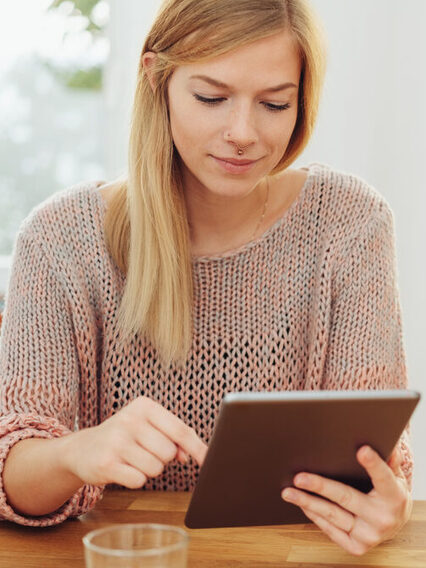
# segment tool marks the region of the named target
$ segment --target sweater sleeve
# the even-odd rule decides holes
[[[21,440],[32,437],[51,438],[70,434],[74,430],[79,404],[79,363],[75,345],[71,312],[66,296],[40,245],[28,230],[21,229],[16,240],[0,338],[0,519],[33,526],[48,526],[57,524],[69,517],[77,516],[91,509],[101,496],[104,487],[85,485],[55,512],[42,516],[23,516],[14,511],[8,502],[3,486],[3,467],[9,451],[14,444]]]
[[[386,201],[382,199],[373,208],[366,222],[360,225],[357,235],[345,243],[332,281],[331,320],[329,343],[325,362],[322,388],[333,390],[343,389],[354,390],[406,389],[408,385],[405,352],[402,331],[402,321],[397,279],[397,270],[393,213]],[[403,455],[402,468],[411,491],[412,485],[413,458],[409,441],[410,423],[408,423],[398,443]]]

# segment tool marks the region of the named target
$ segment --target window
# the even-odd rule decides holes
[[[9,1],[3,8],[0,24],[0,148],[1,163],[0,174],[0,295],[5,293],[13,244],[20,224],[33,208],[53,193],[79,182],[105,178],[103,135],[104,113],[102,91],[104,68],[109,52],[109,40],[105,32],[109,17],[109,3],[103,0],[21,0],[17,2]],[[0,312],[3,306],[0,296]]]

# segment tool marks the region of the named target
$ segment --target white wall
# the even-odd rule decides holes
[[[423,161],[425,153],[424,134],[426,130],[426,77],[424,72],[426,1],[420,0],[311,0],[324,24],[329,43],[329,66],[317,130],[308,148],[296,165],[300,166],[312,161],[322,161],[341,169],[361,175],[384,195],[394,210],[401,304],[403,313],[403,327],[411,388],[423,391],[423,346],[426,336],[425,274],[426,212],[423,172]],[[107,153],[107,170],[112,178],[126,170],[128,125],[139,56],[145,34],[159,4],[158,0],[149,1],[127,0],[125,9],[115,0],[111,0],[111,59],[106,87]],[[412,441],[415,458],[414,495],[416,499],[426,499],[426,450],[422,441],[422,432],[426,431],[425,403],[421,402],[412,421]]]

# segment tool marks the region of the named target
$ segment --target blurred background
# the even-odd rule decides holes
[[[138,61],[145,35],[160,4],[158,0],[1,0],[0,25],[0,313],[6,292],[13,244],[19,225],[33,207],[55,192],[82,181],[111,180],[127,171],[127,142]],[[424,385],[422,356],[426,334],[426,222],[426,196],[424,176],[426,117],[426,77],[424,61],[426,50],[426,2],[421,0],[310,0],[323,22],[329,45],[328,68],[318,125],[308,148],[293,166],[300,167],[315,160],[363,177],[385,197],[394,212],[397,250],[398,276],[410,387],[423,392]],[[422,400],[412,421],[412,442],[415,459],[413,493],[415,499],[426,499],[426,449],[420,434],[426,430],[426,403]]]

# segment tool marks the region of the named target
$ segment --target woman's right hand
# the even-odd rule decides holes
[[[172,413],[148,397],[140,396],[109,418],[97,426],[81,430],[64,437],[64,464],[67,470],[81,480],[83,484],[102,485],[112,483],[122,485],[131,489],[139,488],[145,484],[148,478],[160,475],[166,464],[176,458],[185,463],[191,454],[201,466],[207,451],[207,445],[197,436],[196,432]]]

